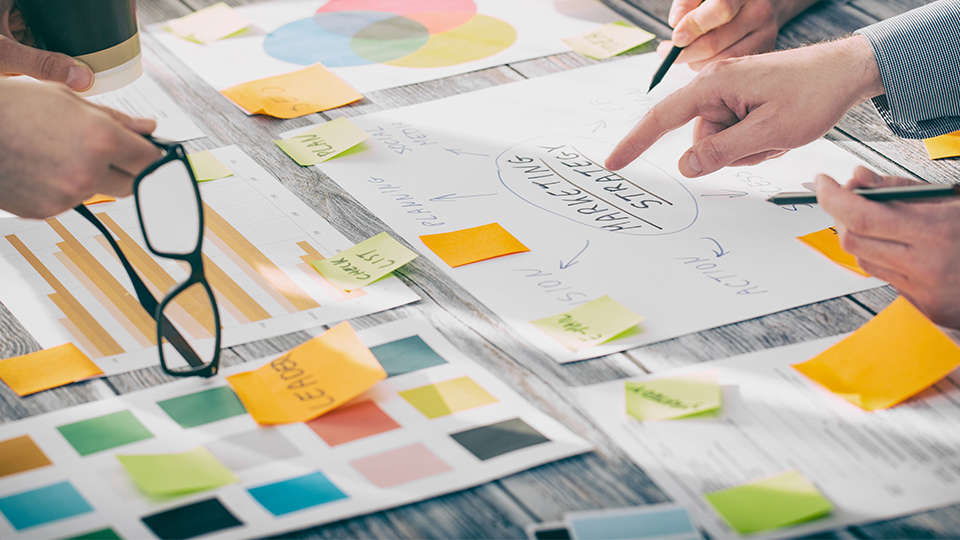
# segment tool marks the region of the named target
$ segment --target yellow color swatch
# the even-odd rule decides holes
[[[728,523],[741,534],[746,534],[776,529],[809,521],[830,514],[833,508],[831,504],[810,481],[805,478],[799,471],[793,469],[783,473],[760,479],[743,485],[720,491],[704,494],[705,498]]]
[[[399,392],[397,393],[415,407],[429,419],[433,419],[466,410],[498,402],[498,400],[491,395],[468,376],[458,378]]]
[[[338,107],[362,99],[362,95],[319,63],[303,69],[272,77],[251,81],[234,86],[222,91],[224,95],[252,114],[262,114],[285,119],[294,118]]]
[[[284,152],[302,166],[311,166],[328,160],[359,144],[371,136],[347,119],[341,117],[289,138],[274,141]]]
[[[934,160],[951,157],[956,157],[960,156],[960,131],[924,140],[930,159]]]
[[[117,200],[113,197],[107,195],[97,194],[82,202],[85,205],[89,205],[107,202],[113,202]]]
[[[387,233],[383,232],[335,255],[323,260],[314,260],[310,261],[314,268],[330,282],[347,292],[357,289],[374,282],[416,258],[417,254],[405,247]]]
[[[882,409],[894,406],[933,385],[960,365],[960,348],[907,300],[900,296],[884,310],[848,337],[809,361],[793,365],[795,369],[831,391],[866,410]]]
[[[721,406],[721,389],[718,382],[719,370],[714,369],[705,371],[673,377],[638,381],[625,381],[625,398],[626,412],[638,420],[665,420],[679,418],[716,410]]]
[[[169,21],[163,29],[183,39],[202,44],[210,43],[237,33],[251,26],[252,22],[235,11],[223,2],[219,2],[189,15]]]
[[[304,343],[258,369],[227,377],[228,381],[249,413],[259,424],[273,424],[308,421],[337,407],[362,393],[387,376],[378,361],[360,339],[348,322],[342,322],[323,334]]]
[[[528,251],[530,250],[497,223],[492,223],[487,225],[447,233],[419,236],[425,245],[439,257],[452,267],[456,267],[506,255]]]
[[[570,38],[562,40],[575,51],[587,57],[600,60],[609,58],[627,51],[654,39],[654,35],[639,28],[622,22],[606,24],[595,29]]]
[[[820,252],[836,263],[846,268],[866,277],[871,276],[857,264],[855,257],[842,249],[839,240],[839,236],[835,228],[829,226],[829,228],[799,237],[798,239]]]
[[[210,151],[208,150],[186,155],[190,164],[197,182],[203,182],[228,177],[234,174],[232,170],[224,164]]]
[[[141,491],[151,496],[162,497],[178,495],[211,489],[239,481],[238,477],[226,467],[205,447],[201,446],[187,452],[167,454],[135,455],[115,455]]]
[[[595,346],[610,340],[641,322],[644,318],[607,296],[603,296],[588,303],[559,314],[530,322],[533,326],[569,349],[575,351],[585,348]]]
[[[0,361],[0,378],[15,392],[21,397],[38,392],[72,383],[87,378],[104,374],[100,368],[72,343],[67,343],[59,346],[29,354]]]

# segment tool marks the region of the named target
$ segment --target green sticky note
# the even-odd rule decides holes
[[[610,340],[641,322],[644,318],[623,306],[608,296],[603,296],[579,307],[542,319],[531,321],[532,325],[569,349],[575,351],[585,348],[595,346]]]
[[[160,497],[185,494],[214,488],[236,482],[240,479],[219,461],[206,447],[201,446],[184,453],[140,455],[120,455],[116,456],[141,491],[151,496]]]
[[[301,166],[311,166],[330,159],[357,145],[367,139],[370,135],[345,118],[341,117],[289,138],[274,141],[278,146]]]
[[[416,258],[417,254],[404,246],[384,232],[357,244],[327,259],[311,262],[315,269],[336,286],[348,292],[370,284]]]
[[[570,38],[562,40],[575,51],[587,57],[600,60],[609,58],[627,51],[648,42],[653,39],[654,35],[639,28],[622,22],[606,24],[597,28]]]
[[[669,378],[625,382],[625,394],[626,412],[638,420],[663,420],[679,418],[715,410],[721,406],[721,390],[718,382],[719,370],[714,369],[701,372]]]
[[[197,182],[204,182],[232,176],[234,174],[232,170],[221,162],[211,151],[208,150],[186,155],[196,178]]]
[[[57,427],[62,436],[71,444],[80,455],[84,456],[112,448],[146,439],[152,438],[153,434],[128,410],[125,410]]]
[[[828,514],[832,511],[832,505],[819,491],[815,486],[798,471],[794,469],[740,486],[703,495],[706,499],[727,522],[732,527],[742,534],[771,530],[812,520]]]

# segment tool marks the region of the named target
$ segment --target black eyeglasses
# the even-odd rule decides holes
[[[202,203],[198,185],[182,145],[146,136],[149,140],[164,152],[163,156],[144,170],[134,181],[133,188],[138,218],[146,245],[150,252],[159,257],[184,262],[189,266],[189,275],[186,280],[172,286],[159,303],[126,257],[105,225],[82,204],[74,209],[101,232],[112,247],[131,280],[140,304],[157,322],[157,341],[162,370],[169,375],[180,377],[191,376],[212,377],[219,369],[221,334],[219,313],[213,293],[204,273],[202,247],[204,224]]]

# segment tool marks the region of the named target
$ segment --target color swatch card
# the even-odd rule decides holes
[[[712,538],[770,538],[803,537],[856,524],[882,521],[960,502],[956,481],[941,472],[957,462],[954,453],[940,450],[958,448],[960,440],[952,427],[960,423],[960,370],[908,401],[887,410],[867,411],[829,391],[792,367],[830,349],[847,336],[839,336],[720,360],[658,371],[653,375],[588,386],[576,391],[581,404],[594,421],[673,501],[688,508],[694,520]],[[637,421],[625,411],[624,384],[686,380],[712,371],[718,373],[723,403],[720,411],[667,421]],[[911,366],[919,357],[903,355],[904,362]]]
[[[420,299],[397,279],[389,276],[350,294],[321,276],[311,265],[354,245],[236,146],[192,154],[214,168],[215,181],[199,184],[204,206],[204,269],[218,302],[225,347],[361,316]],[[46,220],[0,219],[0,300],[44,349],[70,343],[107,375],[158,364],[155,320],[140,307],[128,276],[104,237],[75,211]],[[185,269],[175,261],[152,257],[145,245],[132,197],[91,206],[91,210],[103,221],[149,288],[165,292],[188,277]],[[203,324],[211,319],[203,312],[194,312],[189,299],[172,303],[169,318],[199,344],[214,338]]]
[[[98,538],[244,538],[269,536],[400,506],[475,486],[529,468],[590,450],[587,443],[525,401],[510,386],[459,352],[423,319],[406,319],[358,332],[365,352],[373,357],[388,377],[351,401],[309,421],[264,427],[254,420],[224,378],[184,380],[11,423],[0,425],[0,539],[65,538],[98,531]],[[281,357],[224,368],[227,377],[264,367],[271,369]]]

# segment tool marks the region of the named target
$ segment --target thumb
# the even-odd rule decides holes
[[[782,149],[770,145],[771,138],[758,127],[762,122],[751,121],[749,117],[744,120],[700,139],[679,159],[678,168],[684,176],[691,178],[709,174],[749,156],[760,154],[771,158]]]
[[[63,83],[75,91],[83,91],[89,89],[94,83],[94,74],[87,65],[64,54],[51,52],[29,47],[4,36],[0,36],[0,73],[5,75],[20,74],[29,76],[40,80]]]

